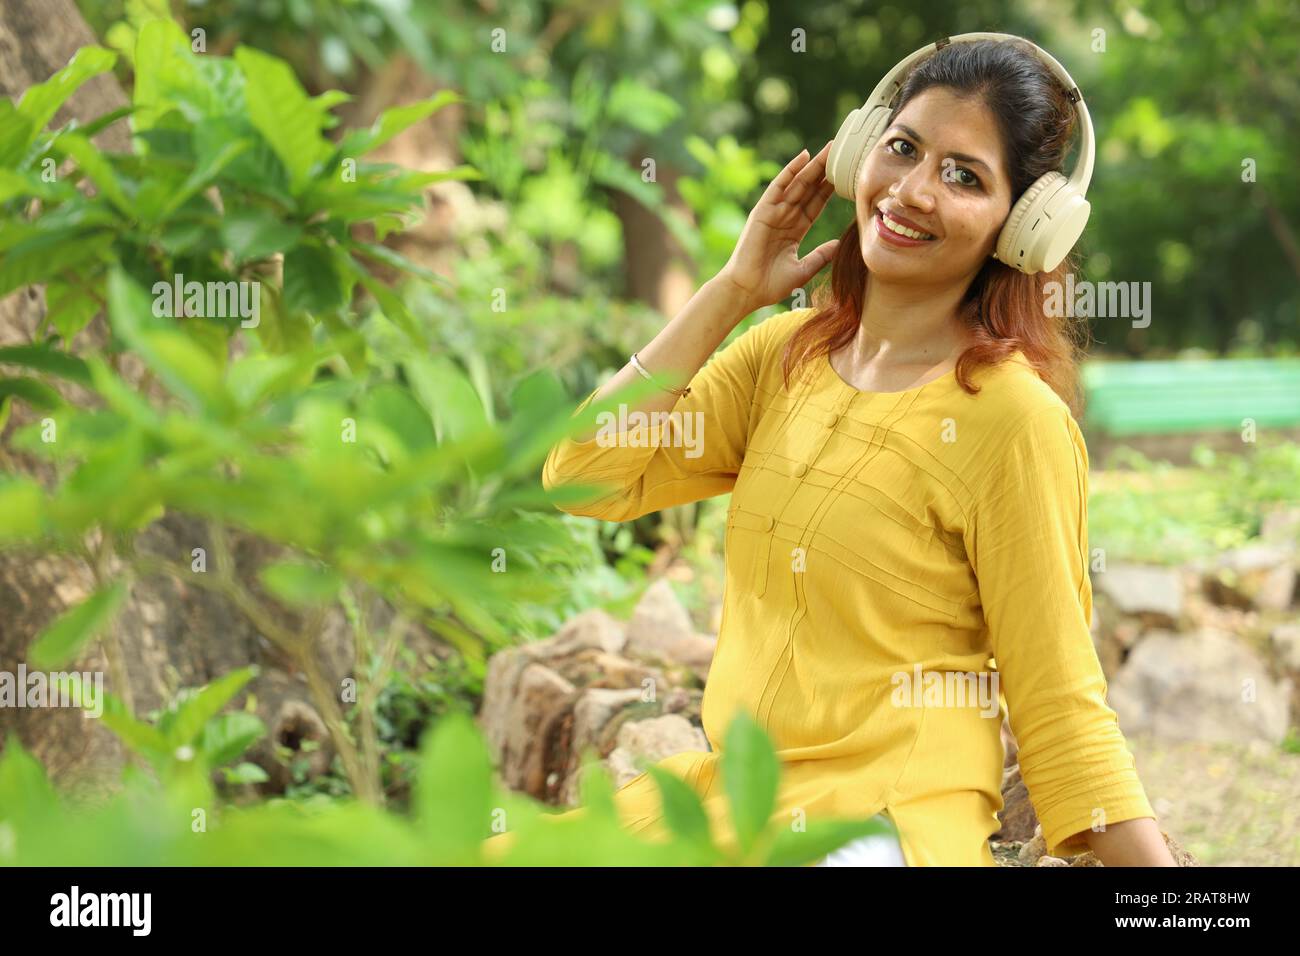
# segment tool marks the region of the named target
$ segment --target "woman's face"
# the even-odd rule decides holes
[[[978,97],[962,98],[946,87],[932,87],[912,97],[864,160],[854,189],[862,257],[870,273],[891,281],[944,285],[973,278],[995,248],[997,237],[1012,205],[1003,146],[992,114]],[[882,209],[906,220],[913,228],[934,238],[919,240],[883,235]]]

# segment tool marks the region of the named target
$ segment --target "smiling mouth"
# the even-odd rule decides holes
[[[936,237],[932,234],[913,229],[897,222],[885,214],[878,206],[874,215],[877,225],[877,231],[886,239],[895,240],[904,245],[918,245],[924,242],[934,241]]]

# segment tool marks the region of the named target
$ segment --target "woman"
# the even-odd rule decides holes
[[[694,416],[703,423],[703,441],[689,455],[659,424],[638,436],[587,432],[554,447],[542,473],[545,487],[599,483],[607,492],[564,510],[613,522],[730,491],[723,621],[701,709],[711,752],[679,754],[660,762],[699,792],[723,842],[731,838],[717,759],[729,718],[742,707],[771,735],[784,765],[777,820],[886,815],[895,823],[907,865],[994,865],[988,839],[1000,825],[1004,714],[1018,743],[1021,771],[1053,856],[1093,849],[1105,865],[1173,865],[1113,713],[1090,634],[1091,602],[1086,535],[1088,454],[1076,421],[1077,349],[1063,320],[1047,316],[1042,289],[1073,265],[1026,275],[991,257],[1009,211],[1031,182],[1063,164],[1076,115],[1071,101],[1032,50],[1015,43],[982,41],[944,46],[908,74],[884,133],[863,160],[854,183],[855,220],[842,235],[798,259],[798,246],[834,190],[826,175],[827,150],[796,156],[772,182],[751,213],[728,264],[617,374],[585,399],[580,409],[638,380],[637,364],[683,390],[662,390],[632,409]],[[704,364],[742,318],[810,281],[829,261],[833,272],[813,307],[777,315],[751,328]],[[646,773],[616,791],[624,824],[651,837],[664,834],[657,787]],[[970,701],[953,688],[978,687]]]

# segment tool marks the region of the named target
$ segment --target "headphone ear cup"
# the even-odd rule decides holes
[[[1090,213],[1090,205],[1063,174],[1053,171],[1042,176],[1029,187],[1012,209],[998,237],[995,258],[1026,274],[1055,269],[1077,242],[1083,231]]]
[[[864,126],[862,143],[854,170],[854,184],[860,174],[861,168],[871,150],[875,148],[888,125],[890,111],[888,107],[875,107]]]
[[[827,162],[827,177],[834,187],[837,195],[852,202],[856,200],[854,189],[861,166],[866,154],[878,138],[888,115],[888,108],[875,106],[868,109],[864,107],[853,110],[844,121],[833,143]]]

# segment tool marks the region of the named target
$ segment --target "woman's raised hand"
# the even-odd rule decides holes
[[[750,214],[729,260],[719,274],[744,297],[747,313],[780,301],[813,278],[832,258],[838,246],[838,239],[823,243],[800,260],[797,249],[835,190],[825,175],[827,158],[831,145],[829,141],[818,154],[810,158],[806,149],[792,159],[771,182]]]

